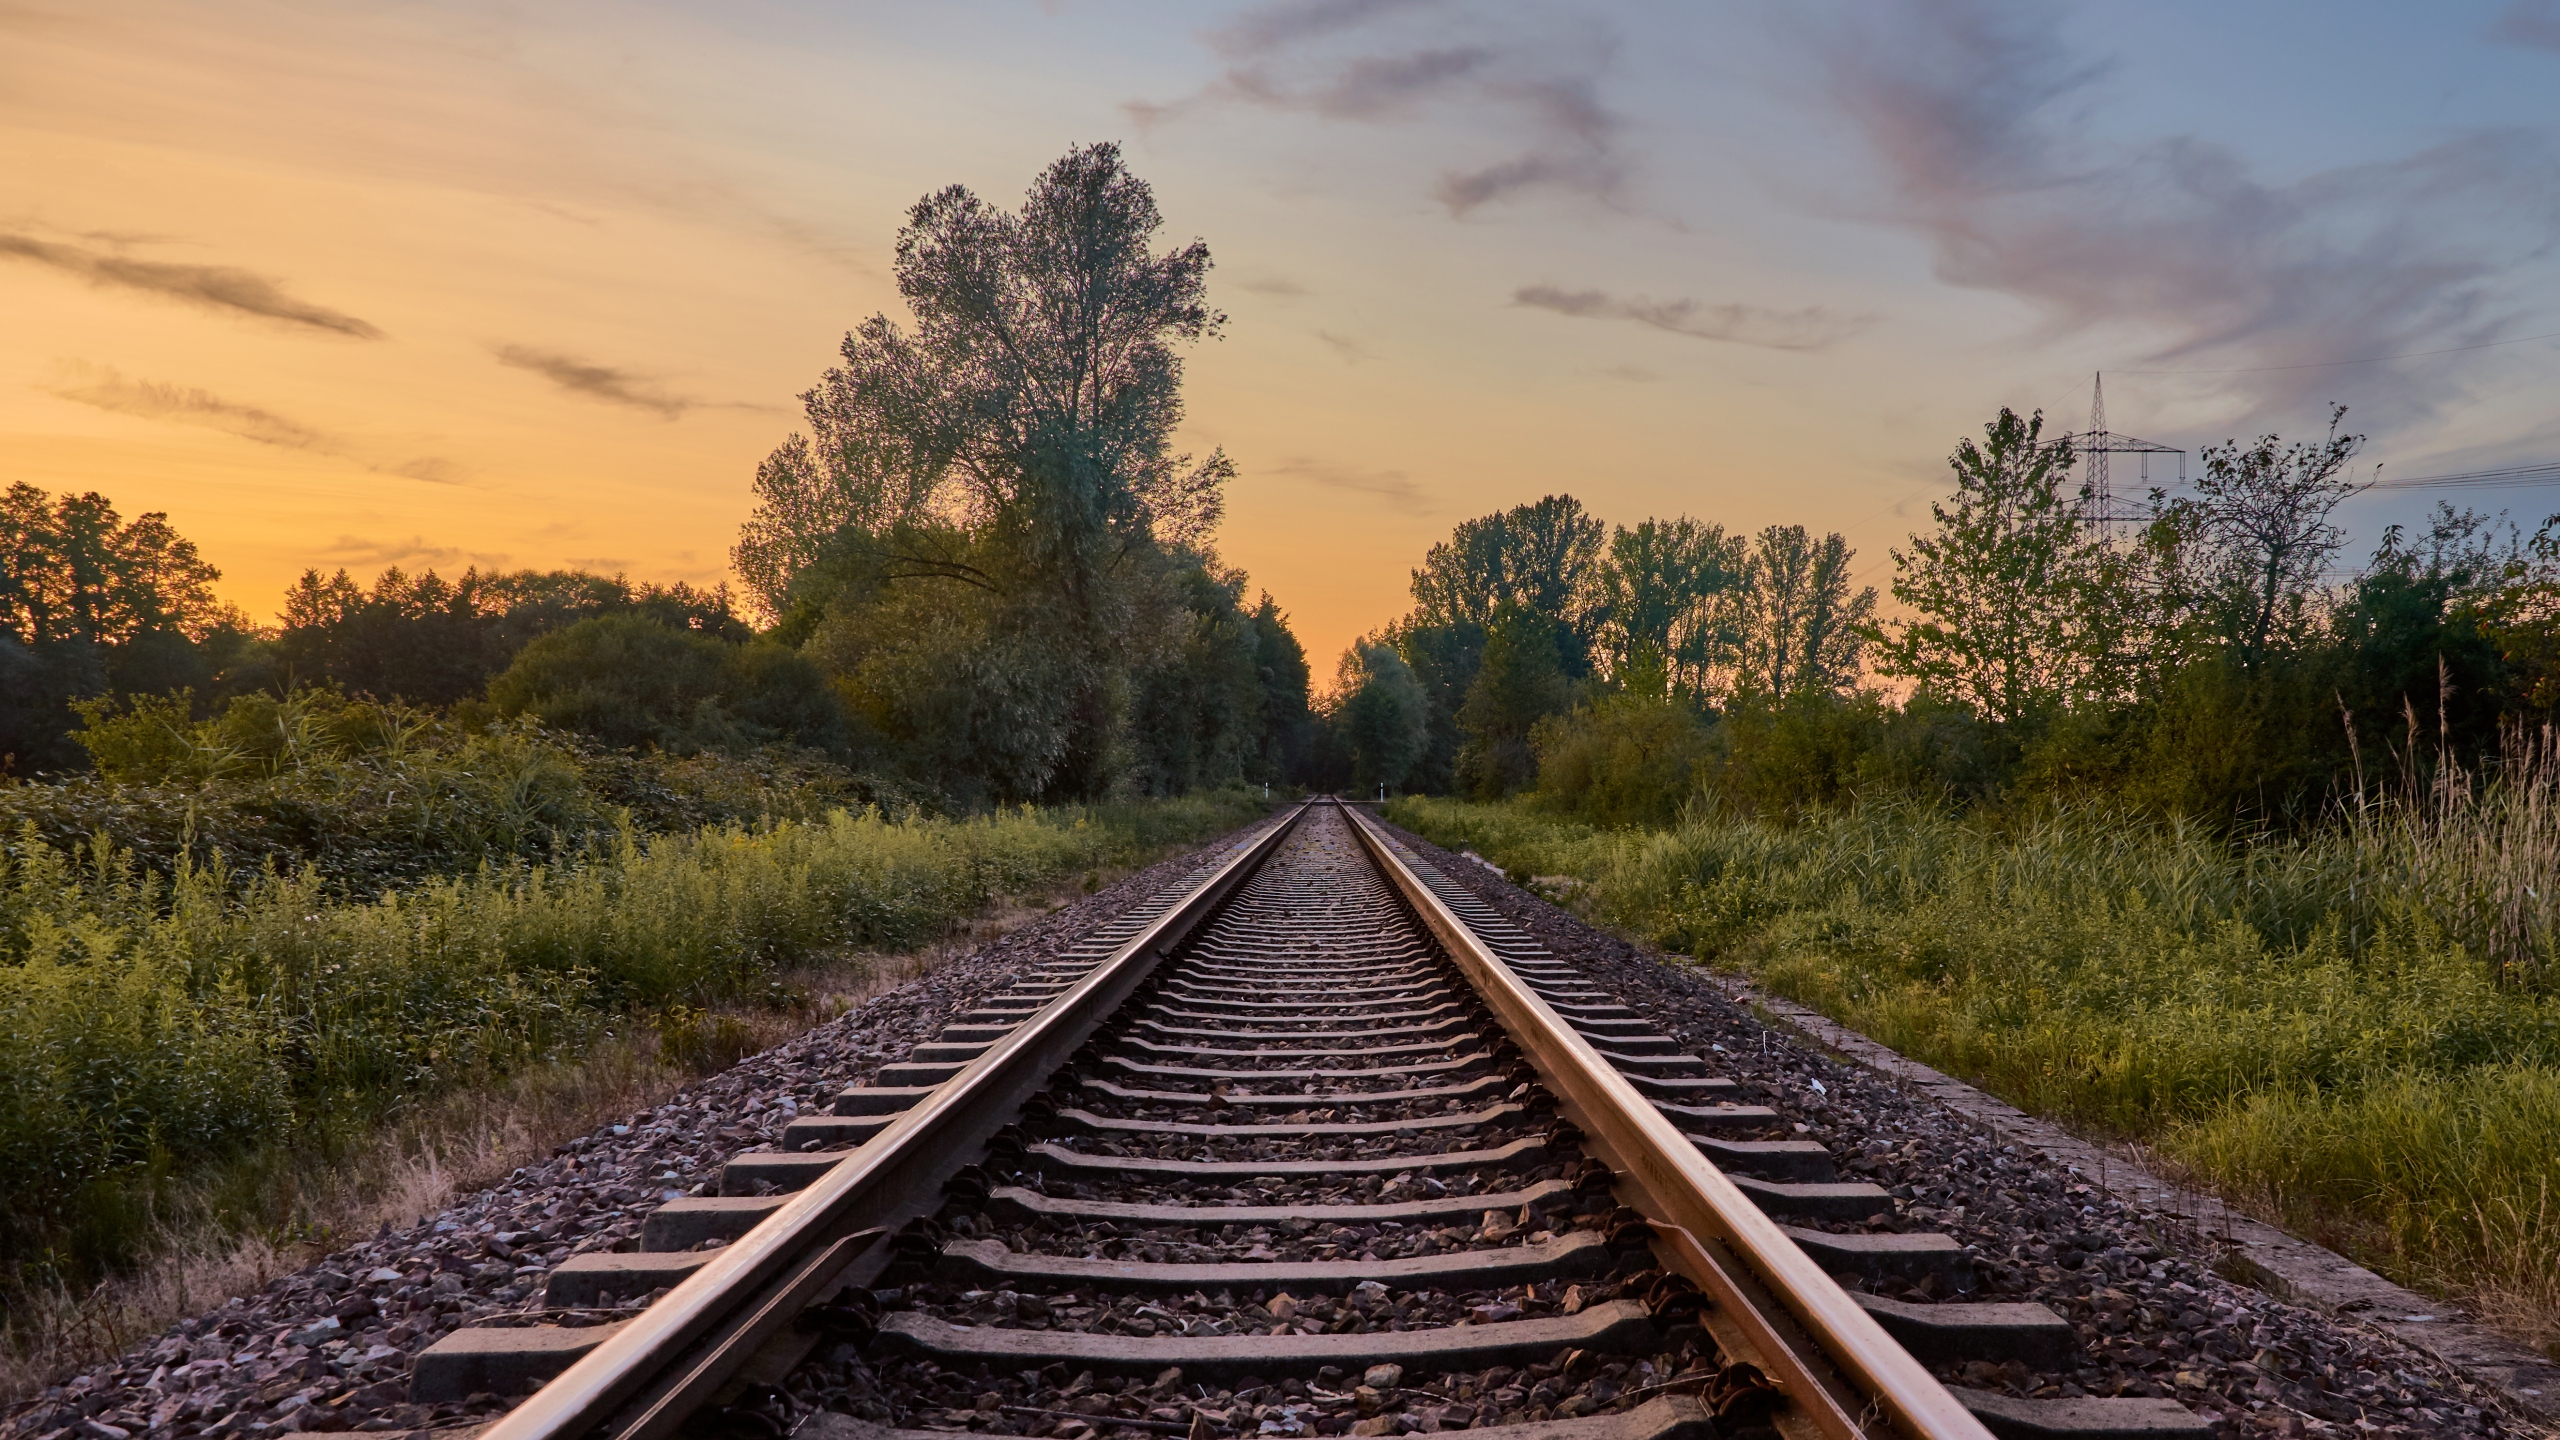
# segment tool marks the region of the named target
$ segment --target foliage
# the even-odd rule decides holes
[[[1605,826],[1670,824],[1697,791],[1700,772],[1712,754],[1712,732],[1692,706],[1659,679],[1604,695],[1570,717],[1548,716],[1534,725],[1531,738],[1536,751],[1536,798],[1542,807]]]
[[[342,569],[327,577],[308,569],[287,592],[271,663],[294,683],[333,685],[351,693],[427,705],[448,705],[477,694],[533,640],[591,618],[634,615],[661,625],[740,643],[751,634],[734,612],[725,585],[708,592],[683,584],[641,585],[580,571],[479,572],[475,567],[449,583],[431,570],[414,577],[393,566],[380,573],[368,591]]]
[[[577,731],[618,747],[649,745],[672,749],[745,748],[782,741],[839,752],[847,745],[844,707],[817,667],[798,652],[768,641],[741,645],[662,625],[635,615],[594,617],[535,640],[488,686],[489,705],[502,717],[529,716],[549,728]]]
[[[1390,645],[1364,640],[1345,651],[1339,666],[1329,719],[1331,729],[1347,756],[1350,782],[1361,793],[1381,786],[1400,789],[1421,757],[1428,738],[1426,699],[1412,671]]]
[[[751,753],[614,752],[580,736],[517,723],[483,730],[415,711],[307,689],[285,697],[239,696],[211,719],[188,721],[184,697],[94,705],[80,739],[97,751],[100,774],[48,784],[0,784],[0,834],[31,826],[48,845],[68,850],[101,835],[164,878],[223,854],[234,885],[245,885],[269,869],[314,872],[332,893],[359,896],[528,854],[574,856],[615,840],[626,827],[644,833],[689,832],[708,825],[816,818],[832,807],[873,803],[905,807],[909,794],[805,752],[775,747]]]
[[[403,1105],[570,1048],[623,1015],[758,993],[778,971],[828,947],[909,948],[994,899],[1232,827],[1260,809],[1234,792],[1134,806],[1004,813],[973,820],[889,819],[874,810],[648,837],[629,832],[569,864],[506,861],[366,900],[340,900],[317,871],[259,873],[240,883],[219,860],[160,875],[111,842],[59,848],[26,825],[0,849],[0,1063],[12,1081],[0,1094],[0,1262],[72,1282],[119,1258],[110,1212],[146,1207],[155,1189],[262,1146],[329,1145]],[[676,1044],[716,1044],[675,1024]]]
[[[1861,654],[1876,598],[1873,588],[1849,591],[1849,563],[1854,555],[1837,532],[1814,541],[1802,526],[1771,526],[1758,533],[1741,584],[1742,611],[1734,693],[1779,698],[1847,693],[1859,680]]]
[[[1171,445],[1182,416],[1182,345],[1217,335],[1225,320],[1205,299],[1210,256],[1202,242],[1156,253],[1160,217],[1152,193],[1109,144],[1074,148],[1037,178],[1019,211],[1003,212],[956,185],[917,201],[898,237],[895,271],[914,329],[877,314],[845,338],[842,359],[805,398],[809,430],[772,452],[754,480],[758,503],[732,556],[754,603],[837,680],[855,717],[855,748],[869,762],[967,798],[1094,797],[1116,786],[1146,791],[1239,772],[1242,757],[1287,747],[1261,727],[1293,724],[1298,705],[1248,703],[1244,676],[1259,678],[1261,622],[1243,618],[1239,581],[1207,604],[1198,577],[1225,575],[1206,548],[1234,468],[1220,452],[1196,463]],[[1174,727],[1158,749],[1143,720]]]
[[[2269,835],[2235,846],[2202,826],[2080,806],[1999,825],[1930,803],[1875,801],[1800,816],[1789,826],[1703,809],[1667,829],[1615,830],[1562,821],[1528,806],[1406,799],[1389,815],[1443,844],[1468,846],[1513,872],[1578,877],[1595,915],[1672,949],[1748,968],[1774,989],[2039,1112],[2147,1139],[2206,1175],[2361,1242],[2402,1275],[2444,1281],[2486,1264],[2547,1282],[2560,1268],[2545,1188],[2560,1151],[2560,901],[2546,881],[2560,866],[2560,771],[2546,738],[2512,752],[2499,778],[2378,799],[2349,823],[2296,839]]]
[[[1958,489],[1949,501],[1931,505],[1936,533],[1913,537],[1909,551],[1895,550],[1894,596],[1915,613],[1879,645],[1879,669],[2006,725],[2041,719],[2070,704],[2115,698],[2121,686],[2122,630],[2130,621],[2128,581],[2116,557],[2062,489],[2074,456],[2069,437],[2043,439],[2041,413],[2024,420],[2005,407],[1985,428],[1984,443],[1963,440],[1949,461]]]
[[[1465,740],[1458,758],[1457,779],[1462,789],[1481,798],[1497,798],[1523,790],[1535,782],[1538,761],[1531,737],[1541,721],[1566,711],[1574,695],[1561,652],[1572,638],[1540,611],[1507,604],[1496,612],[1488,629],[1482,660],[1456,719]]]
[[[62,770],[78,766],[82,753],[69,740],[72,702],[118,689],[149,692],[181,687],[231,684],[248,642],[246,618],[215,603],[210,587],[218,572],[155,511],[126,522],[107,498],[94,492],[53,498],[34,486],[18,482],[0,494],[0,774]]]

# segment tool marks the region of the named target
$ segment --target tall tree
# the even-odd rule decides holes
[[[32,648],[68,642],[116,646],[152,630],[200,635],[228,618],[209,588],[221,572],[202,560],[193,544],[175,532],[164,513],[151,512],[125,522],[106,496],[93,492],[51,499],[44,490],[19,482],[0,495],[0,625]]]
[[[1741,634],[1742,604],[1747,581],[1745,540],[1726,536],[1722,528],[1683,516],[1672,520],[1646,519],[1632,529],[1614,528],[1599,575],[1602,649],[1612,680],[1623,685],[1631,675],[1657,675],[1672,689],[1703,699],[1712,695],[1731,668]]]
[[[911,332],[876,314],[845,339],[842,362],[803,397],[814,439],[793,436],[757,474],[758,505],[734,556],[756,602],[772,615],[830,603],[830,592],[923,584],[975,589],[1008,614],[973,626],[982,635],[1045,636],[1067,692],[1051,698],[1065,737],[1044,787],[1059,794],[1093,795],[1107,785],[1121,678],[1172,639],[1138,632],[1132,586],[1170,586],[1171,574],[1148,551],[1205,542],[1233,468],[1220,452],[1196,463],[1171,445],[1182,416],[1180,345],[1216,334],[1225,320],[1204,298],[1210,255],[1202,242],[1155,252],[1160,216],[1148,185],[1128,172],[1114,144],[1074,148],[1037,178],[1019,211],[1003,212],[956,185],[919,200],[898,237],[894,274],[916,324]]]
[[[1404,785],[1427,740],[1427,719],[1422,691],[1396,649],[1378,640],[1361,640],[1345,651],[1338,667],[1330,721],[1339,742],[1350,757],[1353,786],[1364,792],[1379,785],[1394,790]]]
[[[1739,689],[1775,698],[1838,693],[1854,687],[1877,593],[1870,587],[1850,592],[1849,562],[1855,556],[1837,532],[1815,541],[1802,526],[1769,526],[1758,534],[1749,557],[1742,592]]]
[[[2123,638],[2132,604],[2124,568],[2063,488],[2075,458],[2069,437],[2043,438],[2041,412],[2024,420],[2005,407],[1986,427],[1983,444],[1965,439],[1949,459],[1958,488],[1952,499],[1931,505],[1937,531],[1912,538],[1910,551],[1894,550],[1894,593],[1915,615],[1881,640],[1879,670],[1913,680],[1938,698],[1964,703],[1992,720],[2013,724],[2086,696],[2111,694],[2120,682]]]

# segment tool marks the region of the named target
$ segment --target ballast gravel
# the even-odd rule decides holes
[[[477,1423],[506,1410],[516,1397],[475,1396],[461,1403],[426,1406],[409,1403],[409,1372],[416,1353],[462,1326],[524,1324],[541,1314],[544,1275],[571,1254],[635,1248],[643,1218],[668,1198],[716,1192],[719,1168],[734,1154],[777,1149],[782,1128],[801,1113],[822,1111],[836,1090],[867,1079],[1030,966],[1057,956],[1081,936],[1202,866],[1212,851],[1198,849],[1162,862],[996,940],[787,1043],[685,1089],[657,1107],[603,1126],[423,1223],[342,1250],[201,1316],[12,1408],[0,1421],[4,1440],[125,1440],[129,1437],[267,1436],[300,1431],[424,1432]],[[592,1312],[582,1318],[605,1322],[622,1312]]]

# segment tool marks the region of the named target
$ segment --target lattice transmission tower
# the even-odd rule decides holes
[[[2118,500],[2112,488],[2110,457],[2120,454],[2137,455],[2140,483],[2147,488],[2152,455],[2177,455],[2179,483],[2186,481],[2184,450],[2108,430],[2103,395],[2103,373],[2093,375],[2093,394],[2088,431],[2069,439],[2084,461],[2083,515],[2108,541],[2116,538],[2119,526],[2137,523],[2144,518],[2139,495]]]

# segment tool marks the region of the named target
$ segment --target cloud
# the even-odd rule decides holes
[[[1660,301],[1639,297],[1617,297],[1596,289],[1572,290],[1543,284],[1520,287],[1513,295],[1514,304],[1581,318],[1629,321],[1686,337],[1792,351],[1819,351],[1874,324],[1873,316],[1839,316],[1819,306],[1793,310],[1778,310],[1736,302],[1712,304],[1689,298]]]
[[[1245,57],[1366,23],[1387,14],[1428,6],[1436,0],[1284,0],[1251,8],[1231,24],[1207,36],[1212,47],[1229,56]]]
[[[2520,132],[2475,132],[2405,157],[2349,165],[2283,182],[2262,178],[2228,148],[2191,135],[2121,146],[2092,138],[2083,117],[2088,88],[2108,72],[2061,42],[2057,11],[2003,0],[1907,0],[1818,41],[1834,101],[1873,156],[1882,184],[1841,210],[1909,228],[1928,239],[1942,280],[2015,296],[2043,313],[2043,339],[2108,325],[2150,331],[2145,364],[2202,369],[2295,366],[2491,340],[2511,323],[2497,302],[2499,282],[2560,217],[2560,167],[2545,140]],[[2450,392],[2457,367],[2438,363],[2358,386],[2366,412],[2420,413]],[[2216,380],[2262,408],[2294,410],[2339,388],[2336,372],[2271,370]]]
[[[98,287],[135,290],[190,304],[368,340],[384,338],[382,330],[364,320],[291,297],[273,281],[245,270],[228,267],[148,261],[40,239],[20,233],[0,232],[0,255],[27,260],[79,277]]]
[[[1302,456],[1266,468],[1268,473],[1301,479],[1327,488],[1376,497],[1400,513],[1419,515],[1430,513],[1433,507],[1418,484],[1403,470],[1370,470]]]
[[[1346,363],[1355,364],[1377,358],[1376,354],[1358,341],[1321,330],[1316,332],[1316,337]]]
[[[1277,276],[1265,276],[1238,280],[1233,282],[1240,288],[1249,292],[1283,298],[1294,298],[1307,296],[1312,292],[1295,280]]]
[[[67,367],[77,379],[46,387],[52,395],[113,413],[209,428],[260,444],[348,460],[369,471],[440,484],[461,484],[467,473],[451,460],[432,456],[385,457],[374,447],[316,429],[259,406],[229,400],[202,389],[129,378],[110,368],[73,364]]]
[[[2517,0],[2493,24],[2490,31],[2492,37],[2510,43],[2560,52],[2560,0]]]
[[[500,364],[537,373],[571,393],[654,412],[670,420],[704,402],[659,391],[631,372],[558,353],[515,344],[493,347]]]
[[[1599,373],[1606,378],[1629,383],[1654,383],[1661,378],[1659,374],[1642,367],[1621,364],[1603,368]]]
[[[512,558],[503,552],[487,553],[469,551],[464,548],[431,544],[422,535],[388,540],[342,534],[318,553],[325,563],[356,568],[402,565],[449,566],[466,561],[485,568],[501,568]]]
[[[1623,121],[1601,98],[1601,81],[1615,58],[1610,33],[1594,25],[1527,12],[1509,17],[1480,9],[1419,17],[1428,0],[1287,0],[1256,7],[1205,39],[1229,63],[1218,79],[1191,95],[1167,102],[1130,101],[1123,108],[1141,128],[1164,124],[1214,106],[1246,106],[1364,124],[1410,121],[1439,110],[1451,113],[1471,142],[1502,146],[1512,153],[1444,170],[1431,187],[1435,199],[1461,217],[1489,203],[1546,190],[1616,204],[1629,170],[1623,151]]]

